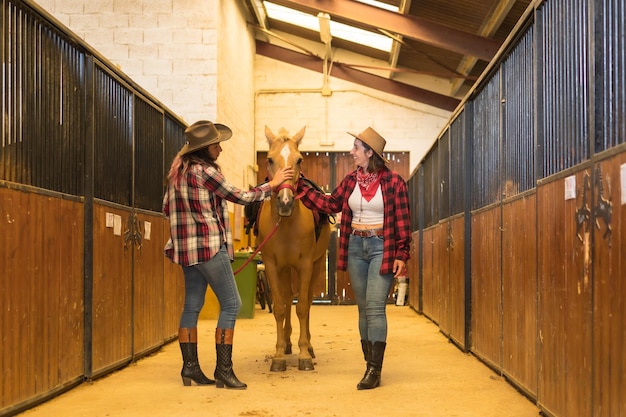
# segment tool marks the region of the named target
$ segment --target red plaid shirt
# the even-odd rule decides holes
[[[410,208],[406,183],[400,175],[385,166],[380,182],[384,206],[384,220],[383,225],[384,251],[380,274],[393,274],[393,262],[397,259],[406,262],[410,257],[410,245],[412,238],[410,227]],[[299,182],[298,192],[304,205],[310,209],[328,213],[336,213],[341,212],[338,269],[343,271],[347,270],[349,237],[352,231],[351,223],[353,215],[348,204],[348,200],[357,183],[356,170],[346,176],[330,195],[326,195],[311,187],[303,181]]]
[[[269,184],[265,183],[248,191],[244,191],[227,182],[222,173],[212,167],[196,164],[189,168],[185,178],[181,179],[177,189],[170,180],[163,201],[163,212],[169,220],[170,228],[170,237],[165,247],[165,255],[177,264],[188,266],[206,262],[218,252],[222,244],[226,243],[229,255],[232,261],[234,254],[227,201],[240,204],[245,204],[255,201],[260,201],[271,196],[271,189]]]

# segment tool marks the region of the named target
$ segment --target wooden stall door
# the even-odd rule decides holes
[[[626,197],[624,192],[626,173],[626,152],[598,164],[594,172],[592,184],[595,199],[588,204],[594,216],[593,243],[594,250],[593,263],[594,330],[593,337],[593,416],[599,417],[626,416],[626,402],[623,397],[626,390],[626,323],[626,263]]]
[[[418,312],[421,312],[420,299],[420,289],[421,285],[420,280],[420,272],[421,270],[419,260],[420,247],[419,236],[419,231],[417,231],[412,233],[411,256],[407,264],[407,268],[409,281],[408,292],[407,296],[409,305]]]
[[[432,318],[435,323],[438,323],[441,330],[445,335],[449,335],[450,318],[449,315],[449,256],[448,245],[448,220],[433,226],[433,252],[434,250],[433,278],[432,282],[433,286],[433,309]]]
[[[434,303],[434,292],[433,288],[434,274],[434,255],[434,233],[432,228],[423,230],[423,246],[422,269],[423,278],[422,285],[422,294],[423,314],[432,320],[433,319]]]
[[[132,339],[132,300],[133,244],[125,239],[124,233],[129,227],[132,210],[123,208],[94,204],[93,241],[93,291],[91,376],[96,376],[131,361],[133,352]]]
[[[464,350],[468,349],[466,337],[466,314],[467,304],[465,300],[466,290],[465,255],[465,216],[455,217],[450,222],[448,251],[449,249],[449,294],[448,298],[449,332],[449,337]]]
[[[185,292],[184,282],[184,278],[181,266],[172,262],[163,255],[163,288],[164,298],[163,307],[162,333],[166,341],[177,336],[180,318],[183,309]],[[162,232],[163,239],[162,250],[169,236],[169,223],[166,218],[161,218],[159,222]]]
[[[585,222],[577,229],[577,211],[585,205],[585,178],[589,178],[590,171],[584,171],[567,178],[554,181],[537,187],[538,259],[538,294],[539,334],[538,363],[539,367],[537,403],[554,416],[590,416],[591,410],[592,322],[592,289],[590,271],[591,248],[590,223]],[[566,195],[565,181],[570,184]],[[575,188],[571,182],[575,178]]]
[[[536,397],[537,393],[537,229],[536,193],[503,204],[502,260],[503,326],[502,336],[503,352],[503,372],[531,397]]]
[[[501,225],[501,216],[500,205],[476,213],[472,217],[472,236],[471,251],[473,259],[481,259],[481,262],[472,262],[471,272],[472,298],[472,316],[471,320],[472,350],[486,362],[499,369],[502,363],[501,352],[501,334],[502,322],[501,299],[501,257],[500,253],[501,241],[500,229]]]
[[[41,396],[60,387],[82,381],[84,368],[84,302],[83,267],[84,205],[77,201],[30,192],[0,187],[0,266],[0,304],[4,312],[0,315],[0,331],[2,335],[2,347],[0,351],[0,410],[9,410],[16,405]]]
[[[141,356],[161,346],[167,336],[163,331],[164,279],[164,260],[163,249],[165,242],[162,224],[162,215],[137,214],[135,236],[133,248],[134,253],[133,272],[133,350],[134,356]]]

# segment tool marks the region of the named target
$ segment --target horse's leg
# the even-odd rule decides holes
[[[271,367],[271,371],[286,371],[286,360],[285,355],[292,353],[292,345],[290,339],[292,331],[291,318],[292,301],[293,297],[290,281],[291,269],[289,266],[283,266],[278,268],[278,280],[277,287],[280,294],[280,304],[281,322],[276,324],[280,326],[280,332],[277,336],[277,351],[278,355],[273,358]]]
[[[281,272],[280,279],[283,284],[283,288],[285,292],[284,297],[286,310],[285,310],[284,333],[283,333],[285,344],[285,354],[292,354],[292,345],[291,341],[292,329],[291,314],[292,316],[293,291],[291,285],[291,267],[285,266]]]
[[[309,325],[309,313],[312,302],[312,287],[311,289],[313,266],[311,261],[302,261],[299,273],[300,281],[300,286],[299,297],[296,309],[300,324],[299,347],[299,359],[298,366],[299,370],[313,370],[314,368],[311,352]]]
[[[272,361],[270,371],[286,371],[284,325],[286,316],[286,311],[284,297],[284,292],[275,260],[269,256],[264,261],[267,276],[273,292],[273,312],[276,323],[276,349]]]

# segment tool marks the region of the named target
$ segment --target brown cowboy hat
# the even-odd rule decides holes
[[[227,140],[232,137],[232,130],[228,127],[224,125],[210,122],[211,121],[201,120],[187,127],[184,133],[187,140],[185,144],[179,152],[180,155],[184,155],[208,146],[212,144]]]
[[[383,154],[384,148],[386,144],[386,140],[378,133],[377,133],[373,128],[369,127],[359,134],[347,133],[351,135],[360,140],[371,148],[385,163],[389,163],[389,160],[384,157]]]

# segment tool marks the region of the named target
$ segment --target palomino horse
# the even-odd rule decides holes
[[[319,276],[325,263],[325,254],[329,243],[330,229],[327,223],[316,231],[316,223],[314,213],[303,205],[295,196],[296,185],[300,175],[301,163],[303,159],[298,147],[304,135],[304,126],[294,137],[289,137],[287,131],[281,129],[276,137],[266,125],[265,133],[270,146],[268,154],[268,174],[272,175],[284,166],[292,166],[295,172],[294,179],[283,183],[273,195],[271,199],[264,202],[260,211],[258,223],[258,237],[262,243],[270,235],[261,250],[262,258],[273,296],[274,314],[277,326],[277,336],[276,351],[271,364],[271,371],[286,371],[286,354],[291,354],[291,313],[294,296],[292,284],[292,268],[298,275],[296,312],[299,319],[300,329],[298,342],[299,348],[298,369],[303,370],[313,370],[314,351],[310,342],[309,315],[312,302],[312,280]]]

